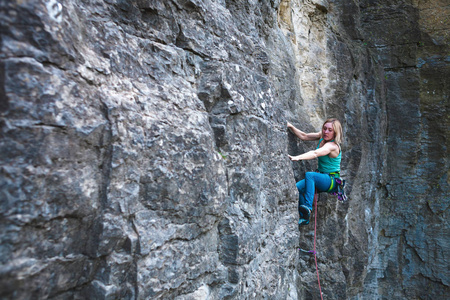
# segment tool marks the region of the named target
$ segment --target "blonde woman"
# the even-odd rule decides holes
[[[298,224],[299,226],[309,224],[310,217],[313,203],[315,190],[319,192],[326,192],[333,193],[338,189],[334,179],[336,177],[340,178],[341,149],[340,144],[342,140],[342,127],[340,121],[334,118],[330,118],[325,121],[320,132],[314,133],[306,133],[298,129],[288,122],[287,127],[299,138],[304,141],[320,140],[316,149],[297,156],[288,155],[292,161],[307,160],[318,158],[318,172],[307,172],[304,179],[296,183],[299,193],[299,200],[298,209],[300,217]]]

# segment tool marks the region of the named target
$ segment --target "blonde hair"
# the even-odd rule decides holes
[[[335,137],[334,138],[335,144],[336,142],[339,146],[341,144],[343,137],[342,125],[341,124],[339,120],[335,118],[328,118],[323,124],[321,130],[321,136],[323,127],[326,123],[332,123],[332,125],[334,132]]]

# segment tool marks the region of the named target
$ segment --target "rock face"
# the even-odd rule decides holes
[[[297,230],[297,192],[294,183],[316,167],[315,162],[290,163],[286,154],[296,154],[315,148],[315,143],[301,142],[286,130],[286,120],[306,131],[318,131],[326,117],[335,116],[344,123],[343,176],[348,182],[349,202],[339,204],[333,196],[321,195],[318,205],[317,226],[318,265],[324,299],[444,299],[449,292],[449,162],[449,9],[443,1],[394,1],[302,0],[261,1],[197,0],[0,1],[1,50],[0,57],[0,196],[1,202],[0,299],[319,299],[314,258],[298,251],[298,247],[313,249],[314,225]]]
[[[368,267],[369,271],[365,283],[365,296],[391,293],[390,299],[446,299],[450,293],[449,269],[450,245],[450,228],[448,223],[450,199],[450,166],[448,162],[450,141],[449,97],[450,91],[450,7],[446,1],[392,1],[382,5],[368,0],[361,4],[361,24],[368,46],[373,49],[385,70],[388,126],[386,173],[388,178],[385,183],[386,195],[380,198],[377,240],[373,247],[377,249]]]

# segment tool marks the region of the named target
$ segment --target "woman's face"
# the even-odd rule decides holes
[[[334,139],[335,135],[334,128],[333,130],[333,125],[330,121],[329,123],[325,123],[322,129],[322,136],[325,141],[330,141]]]

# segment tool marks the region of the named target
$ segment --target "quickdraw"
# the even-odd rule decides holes
[[[334,177],[334,180],[331,181],[334,182],[337,184],[337,191],[331,193],[329,194],[337,196],[338,200],[342,202],[343,202],[347,201],[347,197],[345,193],[344,186],[345,188],[345,180],[340,179],[342,178]]]

